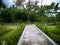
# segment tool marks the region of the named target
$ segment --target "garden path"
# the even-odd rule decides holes
[[[35,25],[33,24],[31,25],[26,25],[26,26],[20,39],[17,45],[49,45],[48,41],[47,40],[42,33],[38,30],[37,29]]]

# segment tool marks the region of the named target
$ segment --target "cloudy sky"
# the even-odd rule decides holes
[[[53,2],[58,3],[56,2],[60,2],[60,0],[43,0],[43,5],[49,5]],[[10,5],[14,4],[12,0],[3,0],[4,4],[8,5],[6,6],[12,6]],[[39,1],[38,5],[41,5],[41,0],[37,0]],[[29,0],[25,0],[27,1]],[[36,0],[34,0],[34,1],[35,1]]]

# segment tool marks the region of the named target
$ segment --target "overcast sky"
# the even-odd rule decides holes
[[[49,5],[53,2],[58,3],[56,2],[60,2],[60,0],[43,0],[43,5]],[[15,4],[11,1],[13,0],[3,0],[4,4],[8,5],[6,6],[12,6],[10,5]],[[38,5],[41,5],[41,0],[37,0],[39,1]],[[27,1],[29,0],[25,0]],[[36,0],[34,0],[34,1],[35,1]]]

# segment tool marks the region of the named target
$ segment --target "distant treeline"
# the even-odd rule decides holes
[[[7,8],[1,11],[0,16],[0,23],[5,22],[9,23],[12,22],[19,22],[28,21],[28,14],[29,16],[29,21],[34,21],[32,22],[36,21],[34,22],[39,21],[43,23],[47,22],[46,23],[50,22],[54,22],[54,24],[57,20],[59,22],[60,21],[59,17],[60,19],[60,14],[58,14],[54,17],[52,14],[49,18],[47,15],[48,14],[42,13],[41,13],[33,11],[29,11],[25,9],[19,9],[15,7],[14,8],[10,7],[11,8]]]

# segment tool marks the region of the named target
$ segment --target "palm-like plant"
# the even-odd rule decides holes
[[[59,8],[58,9],[59,3],[57,3],[54,8],[54,9],[56,12]]]
[[[33,2],[35,1],[32,2],[31,0],[29,0],[26,7],[28,11],[29,15],[28,13],[28,22],[31,14],[30,15],[30,11],[32,11],[36,12],[38,10],[39,6],[37,6],[38,1]]]
[[[20,7],[25,0],[15,0],[17,1],[13,1],[16,5],[16,6]]]
[[[0,8],[3,8],[5,11],[6,5],[1,1],[3,0],[0,0]]]
[[[0,7],[4,6],[3,5],[3,4],[2,0],[0,0]]]

